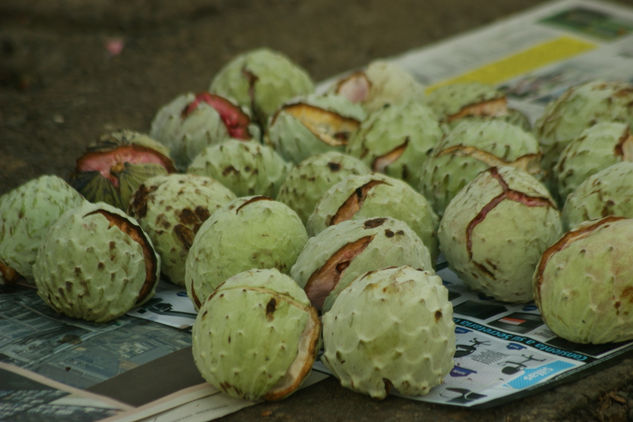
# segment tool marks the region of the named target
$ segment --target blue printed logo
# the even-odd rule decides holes
[[[551,363],[535,368],[525,370],[523,375],[507,383],[508,386],[517,389],[523,389],[529,387],[538,383],[542,380],[564,370],[574,366],[573,364],[561,361],[556,361]]]

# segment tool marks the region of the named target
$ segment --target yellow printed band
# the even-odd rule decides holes
[[[540,43],[524,50],[449,79],[441,81],[428,87],[427,93],[441,86],[455,83],[475,81],[488,84],[495,85],[517,76],[524,74],[549,64],[567,59],[597,47],[597,45],[591,42],[567,36],[562,37]]]

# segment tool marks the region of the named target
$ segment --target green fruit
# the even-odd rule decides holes
[[[275,268],[287,274],[308,239],[304,225],[294,211],[282,203],[263,196],[240,197],[215,211],[200,227],[187,256],[185,276],[187,292],[197,309],[220,283],[239,272],[255,268]]]
[[[161,257],[162,273],[175,284],[185,286],[185,264],[187,255],[197,231],[204,221],[219,207],[235,199],[235,195],[218,181],[204,176],[177,174],[153,177],[145,181],[136,192],[131,201],[128,211],[129,215],[137,219],[144,231],[150,236],[157,251]]]
[[[556,99],[548,103],[542,115],[535,124],[536,132],[544,154],[542,166],[545,170],[550,171],[558,159],[559,155],[567,144],[578,137],[583,130],[601,121],[615,121],[629,124],[633,124],[633,109],[631,105],[633,101],[633,85],[625,82],[607,82],[599,80],[594,80],[570,88]]]
[[[624,161],[612,165],[586,178],[572,193],[568,195],[562,210],[563,225],[568,229],[574,228],[584,221],[592,220],[610,216],[620,216],[633,218],[633,162]]]
[[[390,217],[375,217],[377,218],[347,220],[327,228],[309,239],[291,269],[290,274],[305,290],[313,305],[318,309],[325,311],[329,310],[340,291],[348,285],[352,279],[365,272],[392,266],[407,265],[432,271],[433,267],[429,251],[417,234],[405,223]]]
[[[268,119],[283,103],[295,97],[309,94],[315,91],[314,84],[308,73],[282,53],[265,48],[259,48],[242,53],[235,57],[219,70],[211,82],[209,91],[229,98],[233,98],[241,105],[250,108],[261,127],[266,127]]]
[[[70,179],[70,183],[87,199],[92,202],[105,202],[122,210],[126,210],[132,195],[143,181],[153,176],[166,174],[176,171],[165,146],[144,134],[127,130],[120,130],[101,136],[97,142],[88,147],[87,151],[77,160],[76,168]]]
[[[633,132],[626,124],[615,122],[600,122],[582,131],[579,137],[567,144],[561,153],[553,171],[556,181],[557,193],[562,202],[580,184],[589,176],[611,165],[621,161],[633,161]]]
[[[53,175],[44,175],[30,181],[0,196],[0,284],[16,282],[21,276],[32,283],[33,275],[32,267],[35,261],[38,249],[49,228],[65,211],[80,206],[84,201],[83,197],[62,179]]]
[[[432,204],[436,213],[441,216],[450,200],[481,171],[493,166],[511,166],[524,170],[533,175],[539,175],[541,170],[539,164],[541,158],[538,142],[532,135],[519,127],[500,120],[462,120],[434,148],[423,166],[418,184],[419,189]]]
[[[443,286],[441,278],[432,273],[407,266],[401,266],[365,273],[354,279],[339,295],[331,310],[322,315],[324,351],[322,359],[344,387],[369,395],[373,398],[383,399],[392,391],[411,396],[425,395],[435,386],[441,384],[444,378],[453,367],[453,356],[455,352],[455,326],[452,319],[453,310],[448,298],[448,290]]]
[[[567,233],[557,242],[545,251],[534,274],[534,291],[535,301],[547,326],[557,335],[569,341],[580,343],[590,343],[597,344],[633,340],[633,303],[631,299],[633,290],[633,267],[629,264],[633,258],[631,246],[633,239],[633,220],[619,217],[607,217],[597,221],[590,221]]]
[[[305,294],[291,278],[274,269],[254,269],[236,274],[221,284],[203,304],[193,326],[192,337],[192,349],[195,364],[202,375],[211,385],[233,397],[249,400],[276,400],[284,398],[294,392],[309,373],[315,358],[321,327],[316,311],[311,306]]]
[[[315,155],[307,158],[290,169],[280,187],[276,199],[295,210],[305,224],[316,204],[329,188],[349,175],[356,175],[369,173],[369,169],[363,162],[356,158],[336,151],[331,151]]]
[[[143,303],[153,295],[160,273],[160,261],[149,238],[134,219],[117,208],[104,203],[95,204],[86,202],[81,206],[65,212],[51,227],[46,237],[42,242],[33,269],[33,273],[39,296],[56,311],[70,317],[99,322],[105,322],[120,317],[134,307]]]
[[[374,171],[384,173],[392,177],[402,179],[411,184],[417,183],[419,175],[429,152],[440,140],[443,134],[435,114],[425,105],[418,101],[412,101],[402,104],[387,105],[369,115],[362,123],[360,128],[349,141],[346,148],[346,153],[359,158],[364,162]]]
[[[246,142],[234,139],[230,139],[218,144],[207,147],[192,161],[187,170],[188,173],[202,175],[216,179],[238,196],[261,195],[273,197],[275,196],[291,165],[285,161],[270,147],[254,142]]]
[[[440,223],[438,235],[441,250],[450,266],[470,288],[504,302],[525,303],[532,299],[532,275],[543,252],[562,235],[562,225],[559,212],[555,203],[544,186],[529,174],[512,167],[493,167],[481,173],[453,198],[447,207]]]
[[[196,156],[209,145],[214,145],[232,138],[244,140],[259,140],[260,134],[260,129],[255,123],[251,122],[250,111],[245,107],[237,106],[233,100],[205,92],[196,95],[189,93],[180,95],[161,108],[152,120],[150,132],[151,136],[163,143],[169,150],[178,168],[185,169]]]
[[[358,129],[366,114],[361,106],[353,103],[343,96],[335,95],[311,95],[288,102],[281,106],[270,119],[266,135],[267,142],[286,160],[297,163],[312,155],[329,151],[343,151],[348,141]]]
[[[315,235],[330,226],[352,218],[359,219],[365,219],[370,217],[389,216],[400,220],[408,224],[416,233],[428,248],[434,261],[437,256],[437,241],[435,236],[438,223],[438,217],[425,197],[403,181],[378,173],[363,175],[349,176],[330,188],[316,205],[313,212],[308,219],[307,227],[309,235]]]
[[[378,110],[386,104],[399,104],[422,99],[424,95],[424,86],[416,81],[411,74],[394,63],[384,60],[377,60],[372,62],[363,70],[353,72],[340,79],[331,87],[331,91],[347,98],[351,101],[362,105],[368,113]]]

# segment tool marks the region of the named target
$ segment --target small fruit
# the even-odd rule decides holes
[[[290,271],[291,277],[304,288],[311,302],[317,309],[325,311],[330,309],[340,291],[344,288],[357,276],[365,272],[390,266],[407,265],[432,271],[433,267],[429,250],[415,233],[405,222],[389,217],[375,217],[377,218],[347,220],[327,228],[308,240]]]
[[[239,272],[255,268],[275,268],[287,274],[308,239],[305,227],[295,212],[284,204],[263,196],[239,197],[215,211],[200,227],[188,254],[186,262],[185,279],[187,292],[195,307],[199,308],[204,301],[220,283]]]
[[[309,235],[315,235],[330,226],[352,218],[361,219],[372,217],[389,216],[400,220],[408,224],[418,235],[430,252],[433,260],[438,256],[436,232],[439,221],[430,204],[425,197],[403,181],[378,173],[366,174],[368,175],[349,176],[330,188],[316,205],[308,220],[307,227]]]
[[[633,266],[629,265],[633,257],[631,246],[633,239],[633,219],[618,217],[607,217],[596,221],[590,221],[565,234],[560,240],[552,245],[544,252],[534,275],[534,291],[535,301],[547,326],[557,335],[571,342],[597,344],[633,340]]]
[[[141,183],[149,177],[171,173],[175,170],[168,151],[163,145],[144,134],[127,130],[120,130],[103,135],[97,142],[88,147],[87,151],[77,160],[75,170],[70,179],[70,183],[91,202],[105,202],[126,211],[131,196]]]
[[[217,208],[235,199],[235,194],[216,180],[204,176],[176,174],[156,176],[146,180],[136,191],[130,202],[128,214],[136,219],[144,230],[148,234],[161,258],[162,273],[174,284],[184,286],[186,257],[199,227]]]
[[[195,364],[202,375],[211,385],[233,397],[249,400],[279,400],[293,393],[310,372],[316,355],[321,326],[318,316],[303,292],[290,277],[274,269],[253,269],[236,274],[220,285],[202,305],[192,329],[192,349]]]
[[[339,295],[331,310],[322,315],[324,351],[322,360],[333,372],[343,386],[381,400],[391,392],[412,396],[420,396],[428,393],[433,387],[442,383],[444,378],[453,367],[453,356],[455,352],[455,326],[452,319],[453,310],[448,298],[448,290],[443,286],[441,278],[432,273],[407,266],[401,266],[365,273],[354,279]]]
[[[555,203],[544,186],[529,174],[513,167],[493,167],[481,173],[453,198],[447,207],[440,223],[438,234],[441,250],[450,266],[470,288],[504,302],[525,303],[532,299],[532,275],[542,253],[563,234],[560,215]]]
[[[20,278],[24,278],[28,282],[32,282],[33,274],[32,267],[35,261],[38,249],[50,226],[66,211],[79,206],[84,203],[83,197],[74,189],[62,179],[54,175],[44,175],[23,184],[0,196],[0,284],[17,282]]]
[[[272,148],[255,142],[245,142],[234,139],[230,139],[221,143],[207,147],[196,156],[187,169],[187,173],[208,176],[220,182],[238,196],[262,195],[272,197],[276,196],[279,187],[284,180],[291,165],[282,159],[280,155]]]
[[[401,104],[389,104],[371,113],[362,123],[359,130],[351,138],[348,143],[345,152],[362,160],[375,172],[381,172],[393,177],[401,179],[411,184],[417,183],[421,169],[424,167],[426,158],[428,154],[440,140],[443,134],[435,114],[425,105],[418,101],[411,101]]]
[[[255,119],[263,129],[267,126],[268,118],[285,102],[295,97],[314,93],[314,83],[306,71],[282,53],[265,48],[259,48],[247,51],[233,58],[215,75],[210,84],[209,91],[222,96],[235,99],[239,104],[252,110]]]
[[[295,210],[305,224],[316,204],[329,188],[349,175],[367,174],[371,171],[362,161],[349,155],[335,151],[330,151],[322,154],[317,154],[307,158],[290,169],[281,185],[276,199]]]
[[[153,248],[151,241],[135,220],[124,213],[119,209],[104,203],[94,203],[85,202],[82,206],[66,211],[51,227],[46,237],[42,242],[33,269],[33,273],[39,296],[56,311],[70,317],[99,322],[106,322],[121,316],[136,306],[146,302],[153,294],[160,275],[160,260]]]
[[[184,170],[197,155],[208,146],[220,143],[228,139],[236,139],[247,141],[252,139],[259,140],[260,134],[259,127],[251,121],[250,111],[237,105],[227,98],[206,92],[202,92],[195,95],[191,93],[180,95],[172,100],[158,111],[151,123],[150,134],[168,148],[178,168]]]

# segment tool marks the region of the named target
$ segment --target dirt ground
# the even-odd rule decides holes
[[[205,90],[216,71],[237,53],[265,45],[284,53],[305,68],[316,81],[366,64],[375,59],[394,55],[479,27],[543,2],[539,0],[490,0],[483,2],[464,0],[313,0],[207,0],[130,0],[124,1],[92,0],[1,0],[0,9],[0,195],[40,174],[56,174],[66,178],[82,150],[102,133],[121,127],[146,132],[157,109],[182,92]],[[582,379],[508,405],[480,411],[469,411],[423,404],[393,397],[379,402],[343,389],[332,378],[306,389],[281,402],[251,407],[224,419],[228,421],[260,420],[281,421],[366,421],[461,420],[480,421],[583,420],[616,421],[633,420],[633,356],[627,355],[611,366]],[[633,6],[631,0],[619,1]]]

